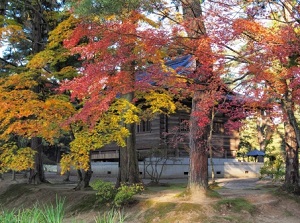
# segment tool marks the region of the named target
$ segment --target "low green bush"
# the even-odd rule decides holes
[[[119,207],[129,203],[133,200],[133,196],[138,193],[143,192],[144,188],[142,184],[134,184],[130,185],[126,184],[122,184],[117,190],[111,182],[106,182],[102,180],[96,180],[91,183],[92,188],[97,191],[96,194],[97,198],[100,203],[108,203],[113,205],[117,207]]]
[[[117,191],[114,185],[110,182],[106,182],[102,180],[96,180],[91,183],[91,187],[95,190],[97,191],[96,194],[97,198],[100,203],[109,203],[114,200],[115,195],[116,197]]]
[[[266,161],[260,171],[261,177],[262,178],[266,177],[266,176],[270,177],[275,181],[276,181],[284,179],[285,171],[284,165],[284,161],[278,157],[277,158],[277,159],[273,161]]]
[[[115,206],[119,207],[129,203],[132,202],[133,198],[134,195],[143,191],[144,189],[143,185],[139,184],[135,184],[131,185],[122,184],[118,189],[118,191],[114,198],[114,202],[113,200]]]

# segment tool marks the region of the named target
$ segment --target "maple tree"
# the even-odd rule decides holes
[[[74,113],[74,108],[67,97],[63,96],[49,96],[45,99],[36,93],[35,90],[39,83],[32,79],[32,74],[22,74],[13,75],[6,78],[2,78],[0,84],[0,94],[1,102],[0,115],[1,123],[0,127],[1,131],[1,139],[4,143],[10,141],[12,135],[19,135],[27,138],[40,137],[53,144],[55,138],[59,137],[63,131],[60,125],[63,121]],[[14,146],[12,146],[9,154],[13,155]],[[24,161],[21,166],[19,162],[19,167],[26,169],[23,165],[27,163]],[[32,148],[33,151],[30,154],[39,154],[33,152],[37,148]],[[39,141],[38,149],[43,144]],[[28,150],[21,149],[26,153],[28,154]],[[39,163],[35,159],[35,166]],[[33,166],[29,163],[28,168]],[[43,151],[39,151],[40,155]],[[9,146],[4,147],[9,149]],[[18,152],[18,155],[23,154]]]
[[[110,12],[101,14],[101,19],[97,13],[90,16],[78,26],[70,40],[66,41],[66,46],[71,48],[74,53],[78,53],[84,61],[84,69],[81,77],[65,84],[63,89],[72,89],[72,97],[84,101],[84,106],[74,118],[89,123],[97,123],[103,113],[108,110],[114,100],[119,97],[126,97],[128,101],[132,102],[137,92],[143,92],[147,94],[164,90],[171,96],[169,100],[174,102],[175,94],[177,101],[192,97],[193,103],[191,116],[190,141],[190,148],[191,168],[189,181],[190,189],[208,188],[207,161],[208,157],[207,152],[211,138],[208,134],[212,118],[212,110],[216,108],[216,112],[234,112],[225,96],[228,92],[220,76],[225,73],[222,64],[215,65],[218,60],[223,59],[218,54],[212,51],[213,39],[206,34],[200,1],[180,1],[184,9],[184,21],[175,10],[172,16],[169,5],[157,4],[161,1],[152,1],[147,4],[153,12],[164,18],[168,18],[172,21],[169,25],[170,32],[163,31],[164,27],[160,28],[161,23],[155,23],[136,10],[122,11],[120,6],[118,17]],[[183,55],[192,55],[191,60],[195,60],[195,66],[185,69],[183,75],[178,75],[181,71],[182,67],[175,70],[165,65],[166,58],[176,58]],[[137,23],[146,22],[154,27],[149,28],[137,29]],[[134,128],[131,124],[130,136],[134,137]],[[103,5],[98,1],[99,10],[103,10]],[[134,142],[127,141],[127,146]],[[147,100],[147,97],[143,96],[143,100]],[[126,157],[126,153],[120,157]],[[155,94],[152,98],[159,96]]]
[[[298,108],[298,74],[299,70],[298,66],[299,46],[299,21],[298,17],[299,9],[298,1],[226,1],[226,3],[217,1],[206,1],[201,9],[205,10],[200,19],[199,29],[203,28],[200,21],[204,21],[209,42],[213,47],[211,53],[205,51],[205,54],[216,59],[213,63],[213,73],[215,73],[216,65],[223,61],[224,67],[223,76],[228,84],[244,95],[243,100],[245,111],[249,114],[258,110],[264,111],[268,114],[269,122],[280,122],[284,123],[285,133],[284,139],[285,145],[286,164],[285,175],[285,185],[287,189],[291,188],[295,189],[298,188],[299,178],[299,163],[298,158],[299,136],[299,127],[297,123],[297,118],[295,114]],[[261,148],[262,150],[266,141],[261,140]],[[195,1],[182,1],[183,4],[188,2],[195,3]],[[191,7],[193,13],[197,12],[194,7]],[[265,135],[267,140],[271,135]]]
[[[299,169],[298,150],[300,141],[299,134],[299,129],[295,112],[299,103],[298,98],[298,89],[299,83],[297,78],[299,70],[298,58],[299,56],[299,22],[298,18],[299,6],[296,1],[271,2],[267,1],[261,5],[248,4],[249,9],[247,18],[243,19],[236,19],[233,24],[233,29],[236,36],[244,39],[247,43],[245,48],[243,57],[247,61],[244,68],[250,81],[259,87],[256,89],[252,89],[250,95],[256,95],[260,104],[277,111],[276,117],[284,123],[285,135],[284,139],[285,145],[286,164],[285,177],[285,186],[288,188],[297,188],[299,181]]]
[[[224,67],[217,61],[222,59],[220,52],[213,51],[214,40],[211,35],[212,27],[208,26],[211,30],[207,31],[207,21],[200,1],[187,0],[189,1],[176,1],[173,12],[170,5],[155,5],[156,13],[162,17],[171,21],[172,33],[172,48],[185,55],[192,55],[191,60],[194,60],[194,66],[189,69],[186,74],[177,79],[175,84],[168,85],[168,90],[178,92],[192,99],[192,106],[190,122],[190,139],[189,150],[190,162],[189,185],[189,189],[195,192],[200,189],[208,189],[208,150],[212,154],[211,142],[212,138],[213,122],[215,114],[229,112],[226,108],[231,102],[226,99],[229,92],[220,76],[224,73]],[[182,15],[178,16],[180,7],[182,7]],[[184,83],[180,82],[179,79],[185,79]],[[174,57],[180,56],[177,52]]]
[[[50,53],[42,55],[38,54],[45,48],[49,31],[53,29],[60,20],[64,19],[64,14],[59,12],[60,3],[53,1],[4,1],[1,10],[1,44],[3,47],[1,74],[2,74],[0,91],[2,108],[1,109],[1,139],[8,145],[6,141],[13,139],[12,135],[19,135],[31,139],[31,148],[34,155],[34,166],[28,164],[28,168],[33,167],[30,172],[29,181],[46,182],[44,174],[42,159],[43,139],[53,144],[55,138],[59,137],[63,130],[59,123],[72,114],[74,110],[67,97],[63,96],[56,96],[54,90],[57,85],[55,77],[48,69],[48,62],[55,63],[49,59],[50,55],[54,57],[56,55]],[[16,148],[12,146],[12,151]],[[14,152],[9,154],[18,154]],[[56,62],[56,66],[60,63]]]
[[[198,72],[194,72],[208,87],[203,87],[198,91],[199,95],[198,104],[204,106],[203,101],[212,106],[212,99],[218,101],[216,94],[212,94],[209,101],[205,101],[207,93],[217,89],[212,83],[222,77],[229,84],[244,95],[243,102],[245,109],[240,110],[240,117],[257,109],[268,112],[269,122],[280,121],[284,123],[285,129],[285,138],[284,136],[286,160],[285,184],[286,188],[297,188],[299,181],[298,158],[299,128],[295,114],[298,103],[298,69],[299,41],[298,34],[299,26],[298,17],[299,7],[297,1],[265,1],[261,2],[251,1],[226,1],[226,3],[217,1],[205,1],[202,6],[198,1],[180,1],[189,17],[185,18],[187,32],[190,36],[189,43],[185,42],[185,46],[195,46],[196,51],[187,51],[196,56],[200,64]],[[207,122],[212,107],[201,107],[200,111],[204,111],[208,113],[197,113],[196,107],[192,113],[198,119],[194,122],[203,129],[207,128]],[[206,158],[194,162],[196,169],[203,168],[202,174],[197,174],[203,182],[201,187],[206,187]],[[163,10],[162,15],[170,17],[170,13]],[[205,147],[206,136],[200,140]],[[199,139],[199,130],[194,131],[198,133],[193,137]],[[261,140],[261,148],[263,148],[266,141]],[[202,147],[203,157],[205,157],[206,149]],[[196,97],[197,92],[195,87],[193,97]],[[189,180],[198,184],[199,180]],[[215,82],[218,85],[222,86],[222,82]],[[193,120],[190,121],[193,129]],[[199,149],[202,144],[197,144]],[[192,160],[194,155],[190,154]],[[270,137],[270,133],[266,139]]]
[[[174,112],[176,107],[171,93],[162,88],[158,89],[151,83],[158,82],[166,83],[167,80],[162,79],[162,70],[164,53],[164,47],[168,40],[164,32],[155,28],[157,24],[138,11],[133,8],[128,9],[118,2],[114,5],[109,5],[116,8],[106,8],[99,2],[100,9],[90,12],[89,17],[85,13],[81,14],[82,20],[69,40],[65,41],[66,46],[75,54],[80,54],[83,64],[82,75],[69,82],[64,83],[62,90],[71,90],[71,97],[83,102],[83,107],[70,121],[81,120],[93,129],[87,135],[101,134],[105,140],[96,145],[103,145],[113,141],[113,130],[117,128],[120,132],[118,144],[123,147],[120,151],[120,172],[118,182],[136,183],[140,181],[135,148],[135,123],[139,122],[140,118],[148,118],[160,112]],[[87,164],[89,151],[97,148],[86,146],[81,146],[80,151],[84,151]],[[116,103],[120,105],[120,101],[123,106],[121,112],[115,108]],[[141,23],[147,24],[148,28],[140,29]],[[76,152],[75,143],[71,145],[71,151]],[[89,1],[82,1],[74,4],[88,4]],[[77,153],[68,155],[67,161]],[[99,125],[104,125],[105,129],[99,129]],[[139,107],[143,107],[143,112],[141,113]],[[108,122],[112,117],[116,120]],[[125,121],[130,117],[131,122]],[[79,165],[84,165],[83,160]],[[76,8],[83,9],[77,5]],[[116,124],[120,126],[111,127]],[[119,117],[115,116],[116,111]],[[124,131],[119,130],[125,127]],[[93,6],[97,7],[96,2]]]

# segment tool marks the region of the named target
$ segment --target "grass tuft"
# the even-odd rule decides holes
[[[123,223],[125,221],[126,217],[123,211],[114,209],[109,210],[111,211],[104,212],[104,213],[100,215],[95,218],[95,223],[114,223],[118,222],[119,223]]]

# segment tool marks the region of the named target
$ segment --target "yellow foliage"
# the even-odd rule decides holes
[[[12,43],[10,44],[15,44],[20,42],[23,40],[27,39],[26,35],[23,30],[21,26],[19,25],[12,24],[0,28],[0,38],[7,39],[8,39],[8,42]]]
[[[13,133],[19,135],[30,138],[36,136],[42,137],[51,143],[61,134],[62,129],[61,124],[68,118],[76,112],[72,104],[68,101],[66,97],[60,96],[54,96],[50,97],[46,100],[40,100],[39,95],[32,90],[38,84],[31,79],[27,79],[26,75],[19,74],[11,76],[5,79],[0,84],[0,133],[1,139],[6,139],[8,135]]]
[[[153,20],[142,14],[139,14],[140,18],[139,19],[144,22],[155,28],[159,28],[160,24],[161,23],[156,22]]]
[[[74,27],[75,27],[79,20],[75,18],[75,17],[71,15],[69,18],[58,24],[58,25],[53,31],[49,32],[48,44],[47,48],[49,49],[53,49],[58,47],[62,44],[64,40],[69,38],[72,35]]]
[[[44,50],[34,55],[34,57],[28,62],[27,67],[31,69],[40,69],[46,67],[47,64],[52,62],[54,60],[55,56],[55,52],[51,50]]]
[[[29,168],[33,168],[34,164],[34,159],[35,151],[28,147],[23,148],[19,148],[15,143],[7,143],[3,145],[2,145],[0,149],[0,171],[1,173],[5,172],[9,170],[20,171],[25,170]]]
[[[7,78],[4,78],[0,80],[0,92],[4,92],[5,91],[13,89],[11,88],[18,89],[27,89],[32,88],[38,85],[38,83],[31,78],[25,74],[14,74],[16,75],[12,75]]]
[[[148,108],[143,112],[146,113],[150,113],[151,116],[158,114],[158,113],[163,114],[168,114],[175,113],[176,109],[176,105],[174,101],[174,96],[169,92],[165,90],[161,90],[160,92],[152,91],[146,93],[143,97],[146,101],[142,105],[142,106],[146,106]]]
[[[55,76],[59,78],[60,79],[71,79],[78,75],[76,74],[78,73],[76,68],[71,66],[67,66],[63,68],[58,72],[55,72]]]
[[[90,151],[98,149],[112,142],[114,142],[118,145],[122,147],[126,146],[126,137],[128,137],[130,133],[125,125],[134,123],[139,122],[139,114],[141,110],[131,103],[126,100],[122,98],[116,100],[111,106],[108,111],[99,117],[99,120],[92,130],[87,127],[82,125],[76,126],[72,126],[75,127],[74,134],[75,138],[70,144],[70,154],[65,155],[61,161],[62,173],[68,170],[72,166],[76,169],[83,169],[87,170],[89,167],[90,155],[89,157]]]

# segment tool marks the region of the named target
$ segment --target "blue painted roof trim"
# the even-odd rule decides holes
[[[166,61],[165,65],[170,67],[175,70],[181,68],[181,70],[178,70],[178,74],[182,73],[184,72],[184,68],[191,68],[193,63],[192,56],[193,55],[186,55],[175,59]]]

